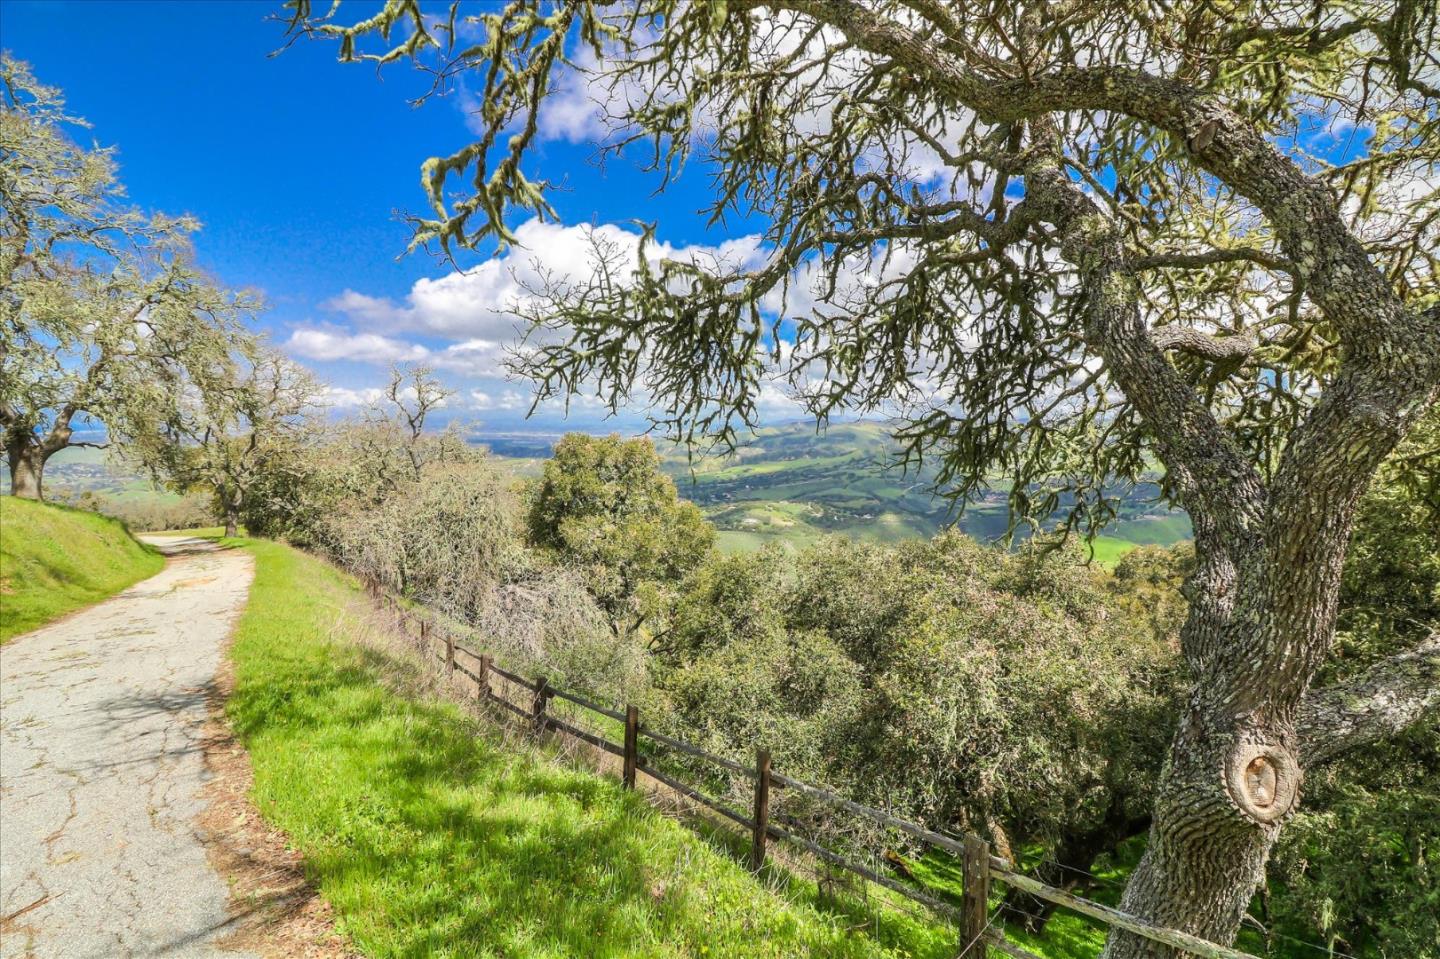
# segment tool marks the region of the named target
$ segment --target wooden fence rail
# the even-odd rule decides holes
[[[544,676],[531,680],[497,666],[491,656],[462,646],[444,624],[417,613],[369,581],[366,586],[404,626],[411,619],[419,621],[419,642],[444,666],[447,675],[458,672],[476,682],[476,697],[511,712],[536,733],[555,730],[622,759],[622,785],[632,789],[642,773],[678,794],[713,811],[749,831],[751,837],[749,863],[757,871],[765,865],[770,838],[786,842],[822,860],[919,903],[958,927],[962,958],[983,959],[990,950],[1019,959],[1037,959],[1032,954],[1007,940],[988,910],[994,880],[1107,925],[1205,959],[1259,959],[1253,955],[1154,924],[1114,908],[1079,897],[1018,872],[1010,862],[992,854],[988,842],[970,834],[957,839],[772,770],[770,753],[758,749],[753,768],[644,726],[635,705],[616,710],[549,683]],[[933,896],[926,889],[864,865],[772,821],[771,791],[777,789],[802,795],[905,834],[959,858],[962,866],[962,895],[959,907]],[[639,751],[641,738],[748,779],[753,783],[753,803],[749,817],[662,769]],[[548,706],[555,697],[623,725],[623,743],[616,743],[554,715]],[[491,687],[491,675],[533,693],[528,704],[514,703]],[[479,662],[478,673],[457,662],[457,651]],[[793,828],[798,821],[784,815],[777,818]],[[433,637],[439,633],[444,647],[433,649]]]

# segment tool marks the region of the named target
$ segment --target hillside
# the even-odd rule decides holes
[[[165,561],[157,552],[133,538],[122,523],[94,513],[6,496],[0,497],[0,643],[68,612],[107,597],[159,571]]]
[[[701,457],[691,462],[680,447],[661,448],[666,470],[677,482],[681,495],[699,504],[720,530],[720,545],[730,551],[752,549],[773,542],[801,547],[826,534],[836,533],[867,540],[886,541],[932,536],[955,518],[949,503],[930,492],[935,473],[930,468],[907,472],[898,465],[898,448],[881,422],[835,424],[819,434],[809,422],[763,428],[730,455]],[[1159,488],[1151,482],[1116,492],[1123,502],[1119,519],[1096,544],[1097,559],[1112,559],[1133,545],[1174,543],[1191,536],[1188,517],[1158,501]],[[1007,519],[1004,485],[998,485],[980,501],[970,504],[958,521],[961,529],[978,540],[990,541],[1005,534]],[[515,461],[520,469],[548,455],[553,438],[506,435],[481,439],[495,454]]]
[[[284,831],[305,856],[307,875],[336,912],[337,924],[360,954],[373,957],[622,956],[890,959],[953,956],[953,934],[932,922],[912,921],[860,903],[842,911],[812,884],[775,869],[757,878],[738,861],[722,831],[695,832],[650,808],[642,796],[569,760],[559,747],[528,744],[441,697],[407,642],[398,645],[367,619],[353,581],[315,558],[264,541],[237,541],[257,559],[256,580],[232,647],[236,684],[226,709],[254,764],[254,798],[261,816]]]

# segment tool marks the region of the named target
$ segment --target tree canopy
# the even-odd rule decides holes
[[[602,439],[572,432],[559,441],[531,492],[528,522],[532,541],[555,552],[564,562],[578,568],[618,634],[644,627],[661,605],[657,593],[696,567],[714,543],[714,530],[694,504],[679,499],[674,481],[662,473],[655,447],[648,439],[622,439],[616,433]]]
[[[151,436],[188,392],[215,393],[232,376],[235,357],[254,347],[242,319],[260,305],[255,298],[220,286],[196,268],[188,240],[200,224],[191,218],[142,213],[126,204],[112,149],[80,147],[66,131],[85,124],[66,112],[60,92],[36,81],[26,64],[6,56],[0,62],[0,281],[0,419],[14,493],[39,498],[45,460],[68,445],[104,445],[75,437],[78,428],[104,429],[109,442],[125,443]]]

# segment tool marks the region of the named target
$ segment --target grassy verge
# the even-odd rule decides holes
[[[257,557],[257,576],[233,646],[237,685],[228,710],[252,758],[257,807],[304,852],[311,879],[334,906],[342,932],[367,956],[535,957],[570,956],[802,957],[949,956],[956,950],[951,934],[928,924],[893,919],[857,923],[854,911],[821,908],[811,884],[776,874],[758,880],[723,850],[724,840],[706,838],[663,816],[613,781],[556,762],[542,750],[499,745],[490,726],[479,723],[451,704],[397,692],[393,677],[406,668],[377,651],[335,639],[345,632],[354,586],[328,566],[275,543],[237,541]]]
[[[97,514],[62,506],[0,496],[0,643],[74,610],[105,598],[161,570],[165,559],[152,548],[135,540],[121,522]]]

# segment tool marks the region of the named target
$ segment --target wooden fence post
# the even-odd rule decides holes
[[[623,786],[627,789],[635,789],[638,760],[638,707],[627,704],[624,734],[623,769]]]
[[[751,858],[751,869],[757,871],[764,865],[768,836],[769,796],[771,781],[771,756],[768,750],[760,749],[757,753]]]
[[[429,643],[428,639],[430,630],[430,622],[428,618],[422,617],[419,621],[419,629],[418,644],[422,651],[429,652]]]
[[[489,675],[491,660],[490,655],[481,655],[476,688],[476,698],[483,700],[488,700],[490,694],[489,683]]]
[[[532,704],[532,720],[535,733],[543,732],[545,725],[546,704],[549,697],[548,683],[544,676],[537,678],[535,695]]]
[[[445,633],[446,649],[446,665],[447,675],[452,674],[455,670],[455,642],[453,634],[447,629]]]
[[[965,839],[963,867],[963,898],[961,932],[962,957],[966,959],[985,959],[988,953],[985,938],[988,925],[988,905],[990,881],[989,865],[990,853],[989,843],[978,837],[967,835]]]

